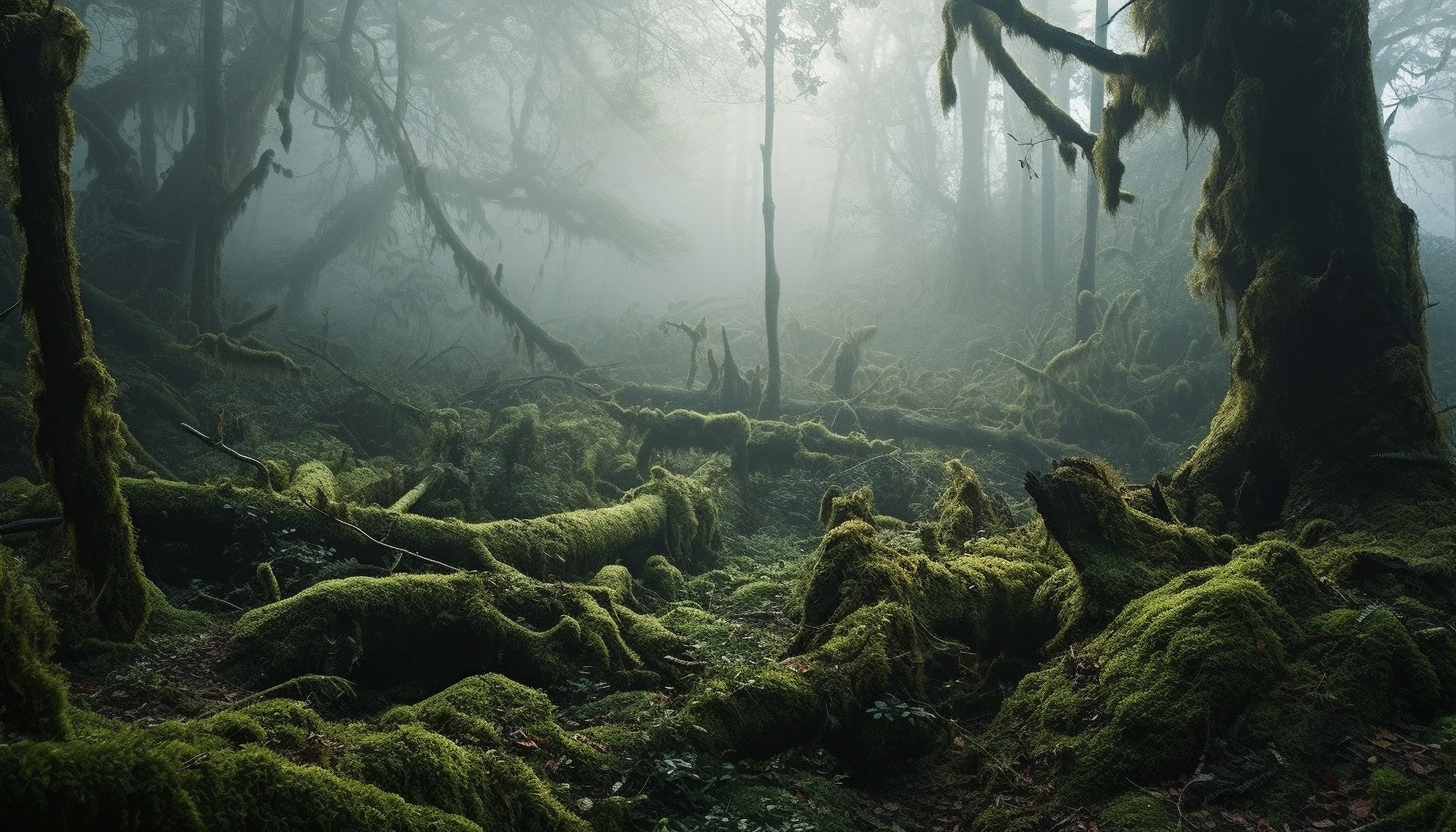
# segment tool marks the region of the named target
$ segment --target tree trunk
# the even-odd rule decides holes
[[[1417,261],[1415,216],[1395,195],[1389,172],[1371,69],[1367,6],[1363,0],[1301,3],[1291,19],[1260,20],[1261,31],[1247,32],[1231,19],[1210,21],[1229,30],[1220,48],[1227,76],[1196,68],[1208,60],[1202,34],[1186,44],[1171,34],[1165,38],[1174,69],[1202,76],[1177,102],[1187,119],[1214,131],[1219,139],[1195,223],[1196,291],[1237,314],[1230,389],[1205,439],[1172,480],[1187,516],[1214,528],[1233,523],[1245,533],[1319,517],[1378,523],[1378,507],[1430,499],[1450,500],[1454,486],[1428,379],[1425,328],[1426,289]],[[1301,37],[1273,36],[1295,24]]]
[[[765,0],[765,15],[764,69],[765,73],[765,123],[764,142],[761,148],[763,164],[763,196],[762,209],[765,233],[765,315],[768,362],[768,373],[760,411],[767,416],[774,414],[779,405],[782,378],[780,361],[778,335],[778,310],[780,295],[780,278],[776,266],[774,232],[775,208],[772,192],[772,162],[775,112],[774,89],[775,58],[778,45],[783,0]]]
[[[952,290],[953,296],[958,305],[979,294],[987,284],[986,243],[981,225],[985,206],[983,195],[986,187],[985,154],[985,121],[990,75],[981,62],[973,59],[967,42],[963,60],[956,65],[959,86],[964,97],[960,112],[961,143],[961,170],[956,206],[956,258]]]
[[[218,332],[222,324],[222,248],[225,237],[223,204],[226,194],[226,120],[223,103],[222,58],[222,0],[202,0],[201,67],[199,84],[198,135],[202,143],[202,206],[195,226],[189,317],[201,332]]]
[[[67,543],[90,582],[95,614],[105,638],[131,641],[147,618],[146,580],[135,554],[135,542],[127,505],[119,487],[117,457],[123,446],[120,420],[112,405],[116,384],[94,353],[90,326],[81,310],[77,260],[71,232],[73,205],[69,182],[73,129],[66,99],[89,45],[85,29],[68,8],[48,8],[39,0],[0,2],[0,17],[6,21],[0,40],[0,104],[3,108],[4,163],[22,252],[21,297],[23,321],[31,342],[32,401],[38,425],[34,444],[41,471],[54,488],[65,518]]]
[[[1082,304],[1081,297],[1084,292],[1095,296],[1098,241],[1098,222],[1102,208],[1099,202],[1100,187],[1095,177],[1089,175],[1087,184],[1082,254],[1073,299],[1074,321],[1074,341],[1086,340],[1095,331],[1100,323],[1092,313],[1095,308],[1094,304]],[[1100,130],[1105,88],[1105,82],[1100,73],[1089,73],[1089,130],[1095,133]],[[1099,46],[1106,47],[1108,0],[1097,0],[1094,15],[1094,42]]]

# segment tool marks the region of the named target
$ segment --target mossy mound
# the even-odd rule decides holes
[[[490,578],[462,573],[449,576],[404,575],[381,578],[350,578],[323,582],[278,603],[248,612],[240,619],[228,647],[227,661],[235,675],[252,683],[271,684],[307,674],[341,675],[370,688],[385,689],[408,683],[435,691],[461,678],[483,672],[500,671],[528,683],[542,685],[574,676],[578,667],[589,666],[602,673],[640,668],[641,659],[627,644],[610,608],[611,600],[606,590],[597,595],[577,586],[541,584],[506,572]]]
[[[1287,673],[1286,643],[1300,638],[1295,622],[1260,584],[1217,567],[1185,575],[1129,604],[1099,636],[1022,681],[995,719],[996,729],[1011,734],[1026,732],[1028,758],[1045,761],[1060,798],[1070,806],[1120,791],[1125,782],[1148,783],[1169,779],[1192,765],[1210,734],[1220,734],[1257,698]]]

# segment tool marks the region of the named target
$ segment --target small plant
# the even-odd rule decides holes
[[[886,694],[884,698],[876,700],[865,712],[871,715],[873,719],[887,721],[904,720],[912,722],[931,722],[935,715],[925,708],[917,704],[908,703],[891,694]]]

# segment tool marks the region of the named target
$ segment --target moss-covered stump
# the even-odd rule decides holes
[[[626,639],[634,637],[647,652],[647,661],[654,663],[683,644],[649,619],[614,607],[609,590],[538,582],[504,572],[494,575],[402,575],[385,578],[350,578],[320,583],[290,598],[246,613],[238,622],[226,655],[232,672],[250,684],[268,685],[311,674],[341,676],[373,689],[405,688],[435,690],[466,676],[495,670],[534,686],[560,682],[588,668],[601,675],[642,669],[645,659]]]
[[[710,562],[719,544],[718,511],[713,492],[692,480],[655,468],[649,481],[624,495],[620,504],[604,508],[565,512],[537,518],[473,524],[402,514],[373,506],[333,506],[333,513],[390,546],[380,546],[328,515],[312,509],[296,498],[307,492],[311,506],[316,496],[337,496],[332,478],[321,463],[300,466],[293,499],[230,485],[214,487],[153,480],[124,479],[122,483],[151,566],[195,572],[213,569],[228,571],[238,564],[218,560],[227,545],[256,539],[262,530],[287,534],[367,563],[390,564],[404,549],[456,567],[493,570],[503,563],[534,577],[588,578],[603,566],[625,560],[638,563],[663,550],[681,565]],[[187,564],[153,560],[175,544],[186,544]],[[196,552],[198,540],[217,547],[213,552]]]
[[[1041,620],[1033,599],[1038,588],[1062,563],[1052,556],[1007,538],[963,543],[961,556],[938,562],[922,554],[898,550],[879,537],[868,519],[874,516],[865,491],[833,499],[828,513],[831,523],[812,562],[805,590],[800,630],[788,652],[801,654],[825,643],[845,618],[857,609],[885,601],[907,606],[930,633],[963,643],[969,649],[993,654],[1009,649],[1032,651],[1050,634],[1049,621]]]
[[[1127,604],[1183,572],[1225,562],[1230,552],[1205,530],[1165,522],[1132,508],[1122,496],[1120,478],[1105,462],[1090,459],[1070,458],[1059,461],[1050,473],[1026,475],[1026,487],[1051,534],[1071,560],[1076,576],[1076,615],[1064,615],[1064,629],[1068,635],[1091,634],[1112,618]]]

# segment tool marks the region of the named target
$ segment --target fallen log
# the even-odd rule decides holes
[[[477,523],[433,519],[377,507],[340,504],[328,508],[354,526],[390,546],[383,550],[314,508],[316,503],[234,486],[203,486],[157,480],[123,479],[122,486],[149,565],[155,570],[187,574],[224,572],[238,565],[236,555],[223,556],[244,529],[256,537],[260,528],[337,550],[340,558],[353,557],[364,563],[390,564],[400,547],[455,567],[488,571],[499,562],[532,577],[588,578],[609,563],[642,561],[654,554],[666,554],[682,566],[709,563],[718,545],[718,508],[707,488],[658,468],[647,482],[624,495],[618,504],[599,509],[579,510],[533,518]],[[218,549],[202,556],[197,550],[210,543]]]
[[[845,401],[816,401],[797,399],[782,399],[778,413],[782,416],[798,420],[819,419],[829,431],[840,434],[859,432],[876,439],[920,439],[943,445],[1005,455],[1011,464],[1026,469],[1044,469],[1053,459],[1086,454],[1083,450],[1057,441],[1034,436],[1020,429],[985,426],[950,417],[882,405],[855,405]],[[706,390],[690,390],[662,385],[632,384],[618,387],[610,393],[619,409],[657,408],[664,412],[683,410],[706,414],[717,414],[721,397]]]

